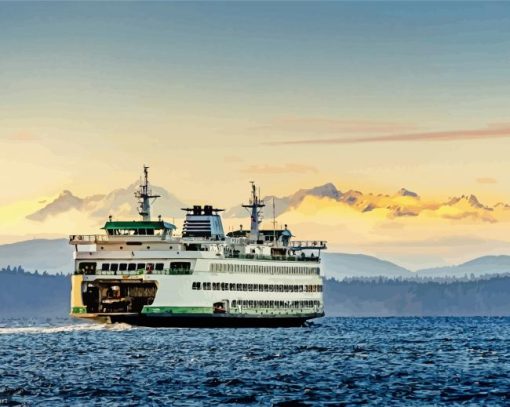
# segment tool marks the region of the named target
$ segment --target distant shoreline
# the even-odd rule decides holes
[[[324,283],[324,292],[326,316],[361,317],[376,317],[475,316],[510,316],[510,275],[495,275],[477,278],[443,279],[413,279],[377,277],[369,278],[351,278],[340,281],[327,278]],[[0,320],[15,318],[41,319],[48,318],[68,318],[69,307],[70,280],[68,275],[53,275],[28,272],[19,267],[0,270],[0,285],[4,288],[0,293]]]

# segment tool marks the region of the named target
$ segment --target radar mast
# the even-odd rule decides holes
[[[259,236],[259,226],[262,220],[261,217],[262,213],[261,208],[265,207],[265,204],[260,198],[257,194],[257,190],[254,181],[250,181],[252,185],[251,198],[250,196],[249,204],[243,204],[242,206],[245,208],[251,209],[251,217],[250,238],[254,240],[258,240]]]
[[[154,195],[151,190],[148,178],[148,171],[149,167],[144,164],[144,177],[140,184],[138,191],[135,192],[135,196],[139,199],[139,204],[138,211],[141,216],[143,221],[151,221],[150,212],[150,206],[151,204],[150,199],[157,199],[161,195]]]

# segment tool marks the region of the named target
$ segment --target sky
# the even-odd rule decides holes
[[[153,181],[186,201],[209,201],[228,208],[246,197],[248,181],[256,179],[265,193],[285,196],[297,190],[331,182],[341,190],[354,189],[388,194],[404,187],[436,199],[472,193],[488,204],[510,200],[510,120],[509,116],[510,4],[505,2],[149,2],[1,2],[0,7],[0,182],[2,186],[0,220],[29,212],[38,203],[69,189],[78,196],[109,192],[136,181],[143,163],[151,166]]]

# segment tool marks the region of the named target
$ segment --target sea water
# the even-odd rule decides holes
[[[33,324],[15,320],[0,322],[0,405],[190,405],[310,405],[371,404],[375,405],[510,404],[510,318],[322,318],[303,328],[257,329],[211,329],[139,328],[126,325],[102,325],[57,321]]]

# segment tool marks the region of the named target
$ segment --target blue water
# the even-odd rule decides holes
[[[49,323],[26,327],[15,321],[0,326],[0,405],[22,404],[31,405],[229,405],[327,405],[371,403],[375,405],[506,404],[510,403],[510,318],[324,318],[305,328],[281,329],[159,329],[135,328],[125,325],[105,326],[101,325]]]

